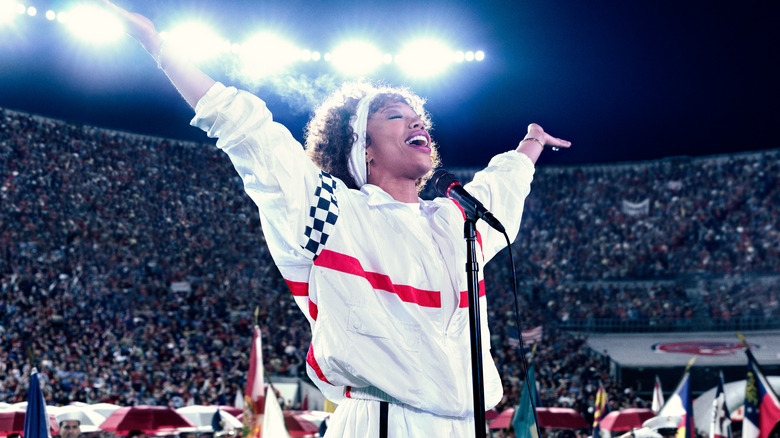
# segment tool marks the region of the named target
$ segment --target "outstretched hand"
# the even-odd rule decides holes
[[[547,134],[541,126],[535,123],[531,123],[528,127],[527,134],[517,147],[516,151],[526,155],[534,164],[541,154],[545,146],[549,146],[556,150],[561,147],[566,148],[571,147],[571,142]]]
[[[568,148],[571,146],[571,142],[569,141],[554,137],[546,133],[541,126],[535,123],[531,123],[527,130],[528,134],[525,138],[533,138],[538,140],[545,146],[550,146],[554,148],[561,148],[559,147]]]
[[[130,12],[120,7],[108,0],[96,0],[101,4],[110,12],[114,14],[122,23],[126,32],[135,39],[155,58],[160,48],[161,39],[151,20],[141,14]]]

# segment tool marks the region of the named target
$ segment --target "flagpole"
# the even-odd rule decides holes
[[[737,332],[738,337],[743,344],[744,350],[749,360],[757,370],[763,374],[764,373],[757,361],[752,353],[751,347],[749,345],[745,337],[741,332]]]
[[[766,375],[758,362],[755,358],[752,352],[751,348],[747,342],[745,337],[739,332],[737,332],[738,337],[741,341],[743,343],[744,349],[749,361],[750,361],[758,373],[764,376]],[[770,384],[766,391],[771,391],[775,398],[780,398],[775,392],[773,387]]]
[[[744,350],[748,359],[745,395],[745,411],[742,427],[742,437],[747,438],[766,438],[773,436],[773,432],[780,421],[780,400],[764,374],[762,369],[753,355],[750,347],[742,334],[736,333],[745,346]]]

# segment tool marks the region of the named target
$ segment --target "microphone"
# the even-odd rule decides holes
[[[433,173],[432,180],[435,188],[438,193],[444,197],[448,197],[458,202],[468,216],[484,220],[488,225],[504,234],[505,229],[501,223],[486,209],[482,203],[466,191],[453,174],[443,169],[438,169]]]

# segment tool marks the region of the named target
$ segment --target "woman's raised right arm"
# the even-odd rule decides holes
[[[199,101],[214,84],[214,80],[203,72],[184,56],[176,51],[173,45],[165,44],[162,38],[155,28],[154,24],[146,17],[137,13],[129,12],[107,0],[100,0],[103,5],[120,19],[124,25],[126,32],[136,39],[155,60],[190,106],[194,109]]]

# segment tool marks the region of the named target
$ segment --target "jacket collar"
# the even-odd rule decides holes
[[[376,206],[400,203],[378,186],[366,183],[362,186],[360,190],[363,194],[367,195],[367,204],[370,206]],[[418,196],[418,203],[424,204],[422,200]]]

